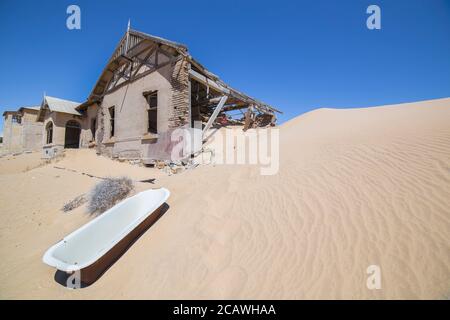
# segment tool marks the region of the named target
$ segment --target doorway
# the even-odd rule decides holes
[[[65,141],[64,148],[79,148],[80,141],[80,137],[81,129],[80,125],[77,121],[71,120],[66,123],[65,134]]]

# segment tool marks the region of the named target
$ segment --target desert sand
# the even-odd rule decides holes
[[[277,175],[262,176],[257,165],[205,165],[170,176],[160,170],[122,163],[99,156],[92,150],[67,150],[66,156],[57,162],[42,164],[38,153],[0,158],[0,298],[112,299],[201,299],[444,299],[450,297],[450,98],[406,104],[358,109],[318,109],[300,116],[280,126],[280,169]],[[75,290],[68,289],[55,281],[55,270],[42,263],[43,253],[53,244],[91,219],[84,206],[68,213],[60,211],[64,203],[87,191],[99,180],[81,172],[102,176],[128,175],[135,180],[155,178],[155,184],[136,182],[137,191],[164,186],[171,191],[168,211],[92,286]],[[378,265],[381,269],[381,290],[369,290],[366,285],[368,265]]]

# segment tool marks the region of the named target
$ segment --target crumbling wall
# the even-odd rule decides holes
[[[97,104],[93,103],[86,111],[81,122],[80,146],[80,147],[85,148],[87,148],[92,141],[96,139],[95,138],[92,133],[92,121],[97,118],[98,108]]]
[[[97,154],[105,154],[105,144],[103,143],[105,139],[105,126],[104,122],[105,120],[104,109],[100,103],[97,108],[97,127],[95,140],[96,142],[96,150]]]
[[[18,125],[12,123],[12,115],[10,114],[6,114],[4,119],[3,130],[3,138],[4,152],[7,153],[11,152],[13,143],[12,138],[13,134],[12,133],[13,129],[13,125]]]
[[[17,123],[13,123],[12,120],[13,114],[7,113],[5,116],[3,128],[3,153],[10,153],[21,152],[23,148],[22,147],[22,126]]]
[[[181,59],[176,62],[173,68],[170,80],[172,97],[172,101],[169,118],[169,128],[176,128],[184,126],[190,123],[190,98],[189,75],[190,63],[185,59]]]
[[[37,114],[36,110],[23,109],[21,112],[13,113],[7,113],[5,116],[3,133],[4,135],[4,142],[3,144],[4,148],[3,153],[17,153],[25,151],[32,151],[39,150],[42,146],[42,123],[36,122]],[[13,115],[16,115],[20,117],[20,123],[12,121]]]
[[[42,138],[43,134],[43,126],[42,122],[37,122],[37,115],[38,111],[24,109],[22,117],[22,127],[23,125],[22,134],[22,142],[23,150],[28,151],[32,151],[41,150],[43,142]]]
[[[188,63],[180,61],[174,64],[169,64],[151,73],[104,96],[99,111],[98,120],[97,152],[118,158],[133,159],[139,159],[148,154],[149,149],[161,148],[159,141],[164,139],[158,139],[171,128],[183,125],[188,123],[189,105],[189,90]],[[148,103],[143,93],[150,91],[158,91],[157,134],[148,133]],[[108,108],[115,106],[115,120],[114,137],[111,137],[110,114]]]

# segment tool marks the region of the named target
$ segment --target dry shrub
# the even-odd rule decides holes
[[[90,213],[95,213],[100,214],[112,207],[118,202],[126,197],[134,188],[133,182],[130,178],[126,177],[119,177],[117,178],[107,178],[103,180],[93,187],[93,189],[89,192],[87,196],[88,200],[88,209]]]
[[[79,207],[80,206],[84,204],[87,200],[84,194],[78,196],[64,205],[62,209],[62,211],[67,212]]]

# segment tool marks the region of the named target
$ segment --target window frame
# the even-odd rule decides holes
[[[97,118],[93,118],[92,120],[91,118],[91,127],[92,141],[95,141],[96,139],[95,134],[96,136],[97,124]]]
[[[14,124],[21,124],[22,122],[22,118],[21,116],[17,114],[13,114],[12,117],[11,122]]]
[[[109,115],[110,127],[109,134],[110,132],[110,138],[113,138],[115,135],[115,115],[116,117],[115,110],[115,106],[112,106],[108,108]]]
[[[144,98],[146,99],[147,105],[147,133],[156,134],[158,133],[158,122],[157,118],[158,112],[158,90],[153,90],[151,91],[147,91],[143,93]]]
[[[53,122],[51,121],[49,121],[46,126],[46,144],[52,144],[53,142]],[[50,135],[49,133],[50,131]]]

